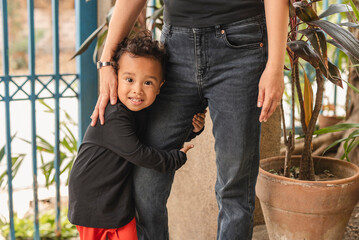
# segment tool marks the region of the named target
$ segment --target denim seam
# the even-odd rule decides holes
[[[249,163],[249,177],[247,197],[247,201],[251,215],[251,223],[249,227],[249,232],[248,239],[251,239],[252,224],[253,220],[253,207],[251,206],[250,199],[252,195],[250,194],[252,193],[251,182],[252,178],[251,180],[251,176],[252,168],[253,160],[250,165]],[[254,159],[253,153],[250,159]]]
[[[201,91],[202,81],[202,74],[199,74],[199,71],[201,66],[199,66],[197,53],[198,53],[197,39],[197,35],[195,29],[192,29],[193,35],[192,33],[193,38],[194,48],[194,56],[196,67],[196,72],[195,77],[197,85],[197,90],[199,95],[201,99],[203,98],[202,95]]]

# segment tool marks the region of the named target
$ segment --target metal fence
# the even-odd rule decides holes
[[[55,117],[54,125],[55,129],[54,145],[55,161],[54,166],[55,170],[56,200],[56,223],[57,229],[53,229],[59,236],[60,232],[60,171],[59,167],[60,163],[60,147],[59,143],[60,133],[60,100],[64,98],[77,98],[79,106],[79,139],[81,139],[90,121],[89,117],[91,113],[97,97],[97,74],[95,66],[92,61],[92,52],[93,46],[86,52],[76,59],[77,68],[76,73],[60,73],[59,48],[59,0],[51,0],[52,18],[53,74],[36,74],[35,67],[36,62],[35,53],[34,6],[34,0],[27,0],[28,38],[28,75],[11,75],[9,71],[10,67],[9,63],[8,14],[8,0],[1,0],[2,28],[2,60],[3,74],[0,78],[0,85],[4,91],[0,91],[0,102],[5,103],[5,129],[7,170],[9,199],[8,203],[10,228],[10,238],[15,239],[13,200],[12,167],[11,125],[10,120],[11,113],[10,102],[15,101],[29,101],[31,106],[31,116],[29,116],[31,123],[31,137],[33,188],[34,228],[34,239],[40,239],[39,230],[38,187],[37,173],[38,165],[36,135],[37,137],[36,106],[36,101],[40,99],[53,99],[55,103],[54,113]],[[76,26],[76,48],[97,28],[97,0],[75,0]],[[24,87],[30,84],[30,88]],[[48,86],[54,85],[54,89]],[[10,92],[10,88],[16,90]],[[77,85],[77,89],[73,86]]]

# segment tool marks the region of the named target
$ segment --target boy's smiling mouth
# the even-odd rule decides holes
[[[144,100],[140,98],[129,97],[129,100],[135,105],[140,105]]]

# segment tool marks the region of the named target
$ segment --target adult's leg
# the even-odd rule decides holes
[[[215,139],[215,143],[217,170],[217,179],[215,187],[217,201],[219,206],[218,225],[218,232],[217,239],[222,240],[249,240],[252,236],[252,225],[255,196],[255,187],[259,162],[259,142],[260,130],[259,115],[260,111],[257,107],[258,83],[265,66],[266,58],[266,52],[264,42],[264,24],[262,18],[254,18],[227,25],[217,27],[216,36],[208,42],[208,56],[209,70],[205,76],[203,82],[205,96],[208,100],[209,108],[213,124],[213,132]]]
[[[169,55],[169,59],[166,71],[166,81],[162,88],[160,93],[155,102],[151,107],[145,140],[147,144],[156,148],[165,150],[176,149],[180,149],[186,139],[192,131],[192,118],[195,113],[203,111],[206,106],[206,101],[202,100],[198,92],[198,88],[195,75],[193,49],[193,40],[191,37],[190,32],[183,29],[176,31],[168,26],[163,29],[164,41]],[[134,195],[138,216],[137,223],[138,237],[142,240],[165,240],[169,239],[168,228],[168,222],[166,204],[172,185],[174,173],[161,173],[148,169],[136,167],[134,171]]]

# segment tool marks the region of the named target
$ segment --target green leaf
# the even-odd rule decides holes
[[[2,160],[4,158],[5,152],[5,144],[0,150],[0,164]]]
[[[359,124],[355,123],[343,123],[339,124],[331,126],[317,130],[312,134],[317,135],[333,132],[335,132],[342,131],[354,128],[359,128]]]
[[[104,41],[106,38],[108,33],[108,29],[107,29],[102,33],[98,36],[98,38],[97,42],[93,55],[93,62],[96,63],[97,61],[97,57],[98,49],[103,45]]]
[[[47,104],[46,103],[43,99],[40,99],[38,100],[40,104],[41,104],[48,109],[46,110],[48,111],[44,110],[49,113],[54,113],[54,109],[52,107]]]
[[[6,145],[4,145],[0,150],[0,164],[1,162],[4,157],[5,153],[5,149]],[[12,142],[13,138],[15,138],[17,133],[15,133],[12,137],[11,135],[10,144]]]
[[[342,139],[337,140],[331,144],[324,150],[323,155],[330,149],[336,145],[346,140],[346,138],[342,138]]]
[[[62,146],[63,146],[68,150],[71,152],[72,149],[71,148],[66,138],[64,138],[63,140],[62,138],[61,145]]]
[[[348,82],[344,80],[343,80],[352,90],[359,94],[359,88],[358,90],[355,86]]]
[[[164,7],[163,6],[159,8],[160,9],[155,10],[153,14],[149,17],[149,20],[154,21],[155,21],[162,16],[163,16]]]
[[[114,9],[114,5],[113,8],[112,6],[108,13],[106,17],[106,23],[104,24],[109,25],[111,19],[113,14]]]
[[[354,11],[354,13],[358,21],[359,21],[359,12],[357,8],[356,7],[356,6],[352,0],[349,0],[351,6],[353,11]]]
[[[97,35],[106,25],[106,23],[104,23],[93,32],[81,45],[79,49],[70,59],[71,60],[73,59],[77,56],[81,54],[86,51],[91,44],[97,36]]]
[[[331,4],[323,13],[319,15],[319,18],[323,18],[337,13],[350,12],[354,11],[353,10],[351,7],[345,4]]]
[[[69,126],[64,125],[66,126],[64,126],[67,131],[66,136],[70,136],[68,137],[72,145],[71,150],[69,151],[77,153],[77,140],[74,135],[68,127]]]
[[[37,150],[42,151],[50,153],[54,153],[54,146],[52,145],[46,140],[42,137],[41,136],[37,136],[38,142]]]

